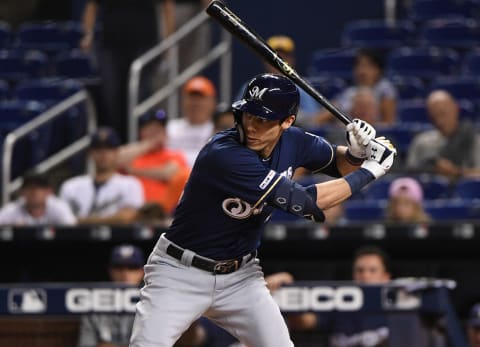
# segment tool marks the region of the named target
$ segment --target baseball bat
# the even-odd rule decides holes
[[[283,74],[304,90],[331,113],[346,125],[352,122],[352,119],[337,108],[314,88],[302,77],[271,48],[260,35],[255,32],[234,13],[221,1],[214,0],[207,6],[206,11],[210,16],[216,20],[227,30],[263,58],[270,64],[278,69]]]

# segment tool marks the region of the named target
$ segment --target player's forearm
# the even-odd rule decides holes
[[[341,178],[317,184],[316,183],[317,193],[317,197],[316,202],[318,207],[323,210],[327,209],[338,204],[342,202],[351,196],[352,192],[350,186],[345,179]]]
[[[353,164],[352,162],[347,159],[347,147],[345,146],[339,146],[337,147],[336,158],[336,163],[338,170],[341,174],[343,176],[344,176],[358,169],[363,161],[359,161],[358,165]]]
[[[135,209],[131,208],[125,208],[112,215],[108,216],[91,216],[83,218],[78,218],[78,224],[85,224],[89,225],[94,224],[127,224],[132,222],[135,220],[137,213]]]

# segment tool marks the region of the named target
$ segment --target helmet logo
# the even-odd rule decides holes
[[[260,100],[262,100],[264,93],[269,89],[267,88],[260,89],[258,86],[254,86],[249,92],[251,99]]]

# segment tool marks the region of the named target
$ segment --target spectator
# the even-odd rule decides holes
[[[157,203],[146,203],[137,211],[137,215],[135,219],[136,222],[144,225],[155,226],[166,226],[170,222],[168,213],[166,212],[162,206]]]
[[[299,315],[293,315],[289,316],[289,323],[292,328],[298,330],[310,330],[318,328],[330,331],[330,347],[367,347],[388,346],[388,341],[389,331],[385,314],[381,313],[375,314],[376,313],[367,314],[359,312],[351,312],[348,316],[344,315],[334,315],[331,320],[325,320],[313,313],[307,313]],[[373,246],[366,246],[358,249],[355,253],[352,268],[352,275],[353,281],[361,285],[370,284],[387,284],[390,280],[390,261],[388,255],[380,248]]]
[[[469,318],[467,322],[467,334],[469,345],[471,347],[480,347],[480,304],[475,304],[471,309],[469,314]]]
[[[167,132],[170,148],[182,151],[185,155],[187,159],[187,163],[192,167],[200,150],[212,135],[214,129],[213,120],[213,116],[216,106],[216,91],[215,87],[211,81],[204,77],[198,76],[187,81],[182,90],[182,107],[183,117],[171,120],[167,126]]]
[[[0,211],[0,225],[14,225],[18,226],[33,225],[75,225],[76,219],[69,207],[65,202],[55,196],[52,192],[52,188],[46,176],[39,174],[29,173],[23,179],[23,184],[20,192],[20,196],[16,201],[6,204]]]
[[[87,0],[82,18],[84,33],[80,46],[83,51],[89,53],[93,50],[95,28],[95,24],[98,17],[102,18],[102,35],[98,49],[98,59],[102,85],[102,96],[106,119],[100,119],[101,123],[113,127],[119,134],[122,141],[126,141],[127,131],[127,85],[130,65],[138,57],[158,42],[157,25],[155,11],[155,0],[149,0],[136,1],[130,0]],[[144,95],[147,91],[151,73],[146,73],[142,85]],[[172,17],[170,5],[164,9],[166,19]],[[98,16],[101,8],[102,17]],[[165,0],[166,4],[172,0]]]
[[[395,179],[391,184],[389,190],[389,202],[387,207],[386,220],[391,223],[428,223],[430,218],[423,208],[423,190],[420,184],[415,179],[407,177]]]
[[[128,164],[124,166],[126,173],[136,176],[142,184],[146,202],[156,202],[168,213],[172,212],[177,203],[187,179],[190,171],[185,158],[182,152],[170,150],[166,147],[167,141],[167,137],[166,128],[168,119],[166,114],[162,109],[161,111],[145,114],[140,120],[140,143],[133,144],[129,144],[123,147],[120,153],[130,152],[130,158],[137,147],[141,150]]]
[[[81,320],[78,347],[119,347],[128,346],[135,315],[133,314],[125,314],[92,314],[83,316]],[[138,247],[128,244],[123,244],[113,248],[110,256],[109,269],[109,274],[113,283],[124,284],[140,288],[142,284],[144,275],[143,266],[145,262],[144,252]],[[195,339],[200,339],[194,325],[182,337],[175,346],[190,346],[194,347],[199,345],[195,343],[189,344]]]
[[[353,72],[354,84],[346,89],[335,98],[335,103],[342,111],[347,112],[353,109],[352,104],[354,99],[353,97],[359,88],[366,87],[371,88],[375,97],[379,103],[379,109],[374,122],[369,121],[371,124],[378,123],[389,125],[394,124],[396,117],[396,105],[397,91],[393,84],[383,76],[384,64],[383,56],[377,51],[370,49],[360,49],[356,55]],[[318,124],[329,122],[333,119],[328,111],[322,111],[317,119]]]
[[[284,35],[277,35],[267,38],[267,44],[274,50],[275,50],[280,57],[291,66],[295,68],[295,43],[291,37]],[[301,88],[298,88],[300,95],[300,102],[297,120],[298,124],[306,126],[312,125],[313,117],[320,111],[320,107],[317,101],[316,101]],[[265,72],[272,73],[279,73],[279,71],[270,64],[265,62],[264,67]],[[243,91],[246,90],[246,83],[240,89],[240,91],[237,95],[236,100],[242,99]]]
[[[408,169],[418,172],[430,172],[442,175],[452,180],[464,177],[480,177],[480,137],[473,126],[468,122],[459,120],[459,107],[456,101],[447,91],[437,90],[430,93],[427,99],[427,110],[434,129],[425,131],[415,136],[409,148],[406,162]]]
[[[215,112],[213,117],[214,127],[214,133],[232,128],[234,127],[234,116],[231,107],[217,107],[217,111]]]
[[[120,141],[115,131],[111,128],[104,127],[98,129],[91,139],[89,155],[93,162],[95,169],[93,176],[87,175],[79,176],[68,179],[63,184],[60,191],[60,197],[70,205],[81,224],[120,224],[132,222],[136,216],[138,208],[144,204],[143,188],[136,177],[117,174],[117,160]]]

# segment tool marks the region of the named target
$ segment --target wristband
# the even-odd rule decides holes
[[[371,172],[364,168],[359,168],[359,169],[351,173],[347,174],[344,178],[350,186],[352,195],[357,192],[361,189],[366,185],[371,182],[375,179],[375,177]]]
[[[348,148],[346,151],[346,159],[348,163],[355,166],[359,166],[363,163],[364,159],[353,156],[350,152]]]

